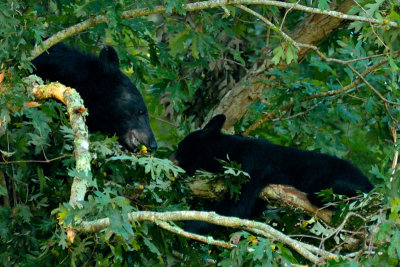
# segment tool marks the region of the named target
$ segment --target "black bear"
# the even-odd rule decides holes
[[[44,80],[57,81],[78,91],[83,99],[85,105],[89,111],[89,115],[87,121],[88,126],[91,131],[99,131],[111,134],[116,134],[119,138],[121,143],[128,149],[133,150],[137,146],[138,142],[156,150],[157,144],[150,126],[147,109],[142,97],[140,93],[127,76],[120,71],[118,55],[112,47],[107,46],[102,49],[99,57],[83,53],[60,42],[52,47],[32,61],[35,68],[34,72]]]
[[[373,188],[367,177],[362,174],[360,170],[347,161],[325,154],[277,145],[262,139],[248,138],[236,135],[229,135],[221,133],[221,129],[226,119],[224,115],[217,115],[202,129],[191,133],[180,142],[176,151],[170,158],[192,176],[196,170],[201,169],[211,172],[221,171],[220,159],[226,160],[228,156],[231,161],[241,164],[243,170],[250,175],[250,181],[242,185],[241,193],[237,202],[227,197],[210,209],[222,215],[249,218],[252,214],[258,196],[262,189],[271,184],[281,184],[290,185],[306,193],[310,202],[318,206],[323,205],[315,193],[328,188],[332,188],[334,193],[346,195],[350,197],[356,195],[357,190],[368,192]],[[196,233],[206,233],[213,229],[213,225],[198,221],[190,221],[185,224],[185,230]]]

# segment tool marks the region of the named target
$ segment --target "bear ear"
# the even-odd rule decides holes
[[[118,55],[114,49],[110,46],[106,46],[101,50],[99,58],[102,66],[105,72],[110,73],[114,73],[120,71],[119,64],[119,60]]]
[[[226,118],[227,117],[223,114],[219,114],[219,115],[214,116],[207,124],[203,129],[204,132],[207,133],[219,133],[221,130],[225,122]]]

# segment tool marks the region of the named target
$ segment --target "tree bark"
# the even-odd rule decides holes
[[[332,214],[331,210],[319,208],[310,203],[307,197],[307,194],[298,190],[291,186],[287,185],[271,184],[263,189],[259,197],[264,200],[272,200],[283,206],[293,209],[299,210],[312,216],[315,216],[329,224],[332,222]],[[226,190],[222,182],[211,182],[208,180],[201,179],[192,181],[188,184],[194,196],[212,200],[218,200],[222,198]]]
[[[225,114],[227,119],[223,129],[231,133],[235,123],[248,113],[248,107],[252,102],[259,101],[262,91],[265,86],[261,81],[270,78],[264,72],[271,71],[275,66],[269,58],[263,62],[261,66],[256,63],[246,76],[231,90],[224,95],[219,104],[210,111],[205,120],[206,123],[214,116],[218,114]],[[293,30],[288,35],[297,42],[312,45],[316,45],[329,36],[334,30],[338,28],[343,21],[342,19],[319,14],[313,14],[308,16]],[[339,6],[335,0],[330,6],[331,10],[335,10],[345,13],[354,5],[354,0],[345,0]],[[299,63],[310,50],[306,48],[300,48],[297,53]],[[280,63],[279,68],[283,69],[288,65]]]

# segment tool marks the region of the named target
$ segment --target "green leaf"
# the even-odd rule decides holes
[[[14,207],[13,212],[18,218],[22,219],[22,221],[26,223],[30,223],[31,219],[33,216],[33,215],[30,210],[30,208],[26,205],[22,204],[18,204],[18,205]]]
[[[148,238],[144,237],[143,238],[144,244],[148,247],[151,252],[157,255],[161,255],[160,251],[157,248]]]
[[[318,8],[321,10],[330,10],[329,4],[330,2],[330,0],[319,0],[318,3]]]
[[[392,70],[393,71],[395,72],[399,70],[399,68],[397,64],[395,62],[392,57],[388,57],[388,61]]]
[[[276,47],[273,51],[274,57],[271,59],[274,64],[277,65],[280,61],[280,60],[285,58],[284,50],[282,46],[280,46]]]
[[[122,215],[120,210],[118,209],[112,209],[109,216],[108,216],[110,220],[110,226],[109,228],[115,233],[120,235],[126,240],[131,239],[134,235],[131,224],[127,221],[127,216]]]
[[[169,0],[165,2],[166,4],[166,13],[168,14],[174,12],[172,11],[177,11],[177,13],[181,15],[185,15],[186,13],[186,12],[184,8],[185,2],[184,0]]]
[[[286,53],[286,63],[289,64],[293,61],[297,61],[297,57],[296,50],[293,46],[289,45],[287,50]]]
[[[170,54],[174,57],[178,56],[177,55],[186,51],[185,44],[186,41],[190,38],[189,29],[185,29],[187,30],[184,30],[179,33],[175,34],[175,36],[169,40],[169,44]]]
[[[12,152],[8,152],[3,150],[0,150],[0,152],[3,156],[8,157],[9,157],[13,156],[16,152],[17,151]]]

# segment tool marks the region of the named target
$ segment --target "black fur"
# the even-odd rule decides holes
[[[244,218],[250,218],[258,196],[262,189],[271,184],[281,184],[290,185],[308,194],[308,199],[317,206],[322,206],[321,202],[314,193],[331,187],[334,193],[346,195],[350,197],[356,195],[357,190],[368,192],[373,188],[367,177],[362,174],[360,170],[347,161],[325,154],[277,145],[262,139],[248,138],[236,135],[229,135],[221,133],[221,129],[225,121],[225,115],[216,115],[203,129],[191,133],[181,141],[176,152],[170,157],[191,176],[196,170],[201,169],[211,172],[217,172],[221,170],[221,165],[216,159],[227,159],[227,154],[230,160],[240,163],[243,170],[250,174],[251,180],[247,183],[243,184],[239,200],[235,203],[232,199],[226,197],[211,209],[222,215],[233,216]],[[210,224],[197,221],[190,221],[184,226],[188,231],[199,233],[207,233],[214,227]]]
[[[157,144],[150,126],[147,109],[142,97],[140,93],[127,76],[120,71],[119,66],[119,59],[115,50],[111,47],[107,46],[101,50],[99,58],[89,54],[85,54],[64,44],[60,43],[52,47],[37,58],[32,61],[35,68],[34,72],[44,80],[57,81],[73,88],[79,92],[84,101],[85,106],[89,109],[88,126],[91,131],[100,131],[111,134],[117,134],[122,144],[129,149],[133,149],[137,146],[137,141],[153,149],[157,149]]]

